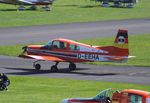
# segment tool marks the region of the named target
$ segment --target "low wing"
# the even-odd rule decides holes
[[[35,4],[31,2],[26,0],[25,0],[17,0],[20,2],[28,4],[32,4],[30,5]]]
[[[19,55],[19,57],[33,59],[41,60],[54,61],[65,62],[65,60],[58,57],[50,56],[46,56],[40,55],[42,56],[32,55]]]

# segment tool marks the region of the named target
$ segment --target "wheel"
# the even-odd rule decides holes
[[[1,91],[7,90],[7,85],[5,84],[1,84],[0,88],[0,92]]]
[[[0,87],[0,91],[6,90],[5,89],[5,87],[3,85]]]
[[[51,71],[53,72],[57,72],[58,70],[57,66],[56,65],[52,65],[54,66],[51,66]]]
[[[34,66],[36,70],[40,70],[41,69],[41,65],[39,64],[35,64]]]
[[[74,63],[70,63],[69,66],[70,71],[71,70],[75,70],[76,69],[76,65]]]
[[[25,9],[24,5],[22,5],[17,9],[20,11],[26,10]]]

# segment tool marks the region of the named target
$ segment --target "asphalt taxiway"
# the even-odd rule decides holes
[[[92,38],[108,36],[116,36],[116,35],[118,28],[124,28],[129,30],[129,35],[142,34],[146,34],[150,33],[150,19],[137,19],[136,20],[132,20],[110,21],[97,22],[85,23],[79,23],[54,25],[36,26],[24,27],[4,28],[0,28],[0,45],[6,45],[27,44],[31,44],[37,42],[45,42],[51,39],[61,37],[63,38],[74,39]],[[33,76],[42,76],[54,78],[71,78],[78,79],[91,80],[104,81],[119,82],[128,83],[143,84],[150,85],[149,79],[150,77],[150,67],[143,67],[121,66],[103,66],[84,64],[77,64],[77,70],[75,71],[70,72],[67,70],[68,66],[69,65],[65,63],[61,63],[59,66],[60,70],[58,73],[53,73],[49,71],[50,66],[54,64],[53,62],[41,62],[42,66],[43,69],[39,71],[35,71],[32,65],[33,60],[25,60],[17,57],[1,56],[0,57],[0,72],[7,73],[8,75]]]
[[[146,34],[150,33],[150,19],[136,19],[134,20],[128,20],[110,21],[93,22],[83,23],[79,23],[61,24],[52,25],[36,26],[22,27],[4,28],[0,28],[0,45],[5,45],[24,44],[32,44],[36,42],[46,42],[52,39],[60,37],[63,38],[74,39],[72,40],[90,38],[105,37],[109,36],[113,37],[117,35],[116,34],[119,28],[123,29],[127,29],[129,31],[129,35],[140,34]]]
[[[81,64],[77,64],[77,68],[75,71],[71,71],[71,73],[68,69],[68,63],[61,63],[58,65],[59,71],[60,72],[55,73],[50,71],[50,65],[51,67],[54,63],[55,62],[50,62],[44,61],[46,62],[40,62],[42,66],[42,69],[39,71],[34,70],[33,65],[33,60],[29,60],[23,59],[17,57],[1,56],[0,57],[0,71],[9,75],[22,76],[40,76],[54,78],[67,78],[72,79],[91,80],[102,81],[115,82],[128,83],[141,84],[150,85],[149,79],[150,77],[150,67],[142,67],[124,66],[105,66],[99,65]]]

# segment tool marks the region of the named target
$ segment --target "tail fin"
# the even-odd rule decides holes
[[[116,55],[128,56],[129,55],[128,42],[128,30],[124,30],[120,29],[119,28],[118,33],[115,39],[114,43],[113,47],[114,45],[114,52],[118,54]]]
[[[119,29],[118,32],[118,33],[115,39],[114,43],[114,47],[116,47],[122,49],[128,49],[128,30],[123,30]]]

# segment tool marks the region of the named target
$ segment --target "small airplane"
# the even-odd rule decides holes
[[[50,11],[51,10],[49,6],[50,4],[51,6],[54,0],[0,0],[0,3],[9,4],[16,5],[20,5],[18,8],[18,10],[25,10],[24,4],[25,5],[31,5],[31,8],[29,9],[35,10],[36,9],[36,5],[42,5],[46,6],[42,8],[46,10],[46,11]]]
[[[36,62],[41,61],[53,61],[57,63],[51,67],[51,71],[58,71],[57,64],[58,66],[59,62],[69,62],[69,69],[71,70],[75,70],[76,68],[76,64],[74,63],[89,62],[125,62],[130,58],[129,54],[128,43],[128,31],[126,30],[120,30],[119,28],[116,38],[115,38],[113,46],[94,46],[81,43],[71,40],[59,38],[58,39],[54,39],[50,41],[45,45],[29,45],[22,48],[23,49],[23,53],[18,56],[24,58],[36,59],[36,60],[33,64],[33,65],[36,70],[40,70],[41,69],[41,65],[38,63]]]
[[[93,98],[94,97],[90,98],[68,98],[61,101],[61,103],[150,103],[150,92],[141,90],[131,89],[125,89],[121,91],[117,90],[114,90],[110,88],[106,89],[102,91]]]

